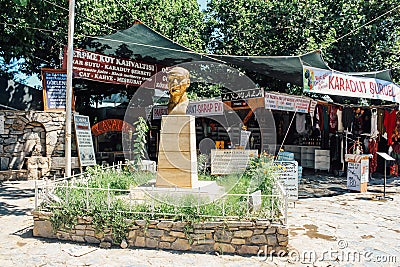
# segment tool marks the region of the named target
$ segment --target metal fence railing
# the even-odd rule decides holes
[[[217,194],[205,193],[195,189],[190,192],[176,189],[164,190],[151,186],[145,189],[136,187],[128,190],[112,189],[109,184],[106,188],[97,188],[89,187],[88,179],[94,179],[89,174],[85,173],[59,179],[46,180],[35,182],[35,210],[45,210],[51,207],[74,204],[85,210],[108,210],[117,208],[119,212],[165,218],[169,217],[186,216],[185,212],[190,211],[192,215],[213,220],[229,220],[238,219],[267,220],[287,224],[287,215],[288,203],[287,194],[280,183],[275,183],[271,195],[266,195],[250,193],[242,194]],[[122,171],[123,163],[107,168],[111,171]]]

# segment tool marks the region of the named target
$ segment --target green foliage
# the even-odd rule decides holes
[[[141,163],[143,158],[145,158],[146,147],[147,139],[146,140],[148,130],[149,130],[146,120],[142,117],[139,117],[137,121],[134,124],[136,129],[135,130],[133,148],[133,158],[134,166],[139,167]]]

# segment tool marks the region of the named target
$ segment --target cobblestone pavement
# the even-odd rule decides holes
[[[399,216],[400,198],[400,178],[390,178],[387,182],[387,196],[393,197],[393,201],[389,200],[379,200],[378,196],[383,195],[382,176],[372,180],[367,193],[349,193],[345,188],[345,177],[337,177],[326,175],[316,175],[312,173],[303,175],[300,186],[300,200],[289,208],[288,216],[289,234],[289,254],[284,257],[271,257],[262,254],[258,257],[245,257],[229,255],[214,255],[143,249],[103,249],[93,246],[32,237],[32,218],[30,212],[34,206],[34,181],[17,181],[0,183],[0,266],[163,266],[324,266],[400,266],[400,220]]]

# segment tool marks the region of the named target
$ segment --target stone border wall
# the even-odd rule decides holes
[[[119,245],[123,248],[132,247],[139,247],[172,250],[203,252],[212,252],[247,255],[256,255],[261,251],[280,255],[287,252],[288,238],[288,230],[282,225],[272,224],[268,221],[258,221],[254,222],[248,221],[212,222],[197,223],[190,225],[184,222],[180,222],[164,220],[152,220],[148,221],[142,220],[129,221],[130,225],[126,239],[120,244],[115,244],[111,229],[103,232],[97,232],[92,223],[91,217],[86,217],[78,218],[78,222],[73,229],[68,230],[66,229],[58,230],[54,233],[50,219],[51,213],[41,212],[31,212],[34,216],[34,222],[33,235],[38,237],[53,238],[64,240],[79,242],[84,242],[98,244],[103,248],[108,248],[113,245]]]

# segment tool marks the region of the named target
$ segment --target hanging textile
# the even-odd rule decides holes
[[[385,133],[384,120],[385,113],[384,109],[382,109],[378,108],[377,111],[378,116],[377,117],[377,129],[381,135]]]
[[[371,174],[375,172],[377,172],[376,171],[378,164],[377,157],[378,147],[378,143],[376,139],[372,138],[369,141],[368,148],[369,146],[369,153],[372,154],[372,158],[370,164],[370,172]]]
[[[343,109],[339,108],[337,110],[337,119],[338,123],[337,130],[339,132],[343,132],[343,125],[342,114],[342,110]]]
[[[377,126],[378,120],[378,110],[375,108],[374,107],[371,111],[371,130],[370,132],[371,136],[376,136],[378,133],[378,124]]]
[[[350,107],[345,107],[343,108],[342,117],[343,127],[345,131],[351,132],[352,130],[353,116],[354,118],[353,109]]]
[[[388,141],[388,144],[389,146],[393,144],[392,137],[394,131],[396,126],[396,114],[397,114],[396,110],[392,110],[390,113],[389,111],[385,110],[384,123],[384,125],[386,129]]]
[[[300,113],[296,113],[296,130],[298,134],[302,135],[307,133],[306,126],[306,114]]]
[[[329,119],[329,129],[330,133],[336,133],[338,130],[338,117],[337,115],[338,107],[334,106],[331,106],[330,114]]]

